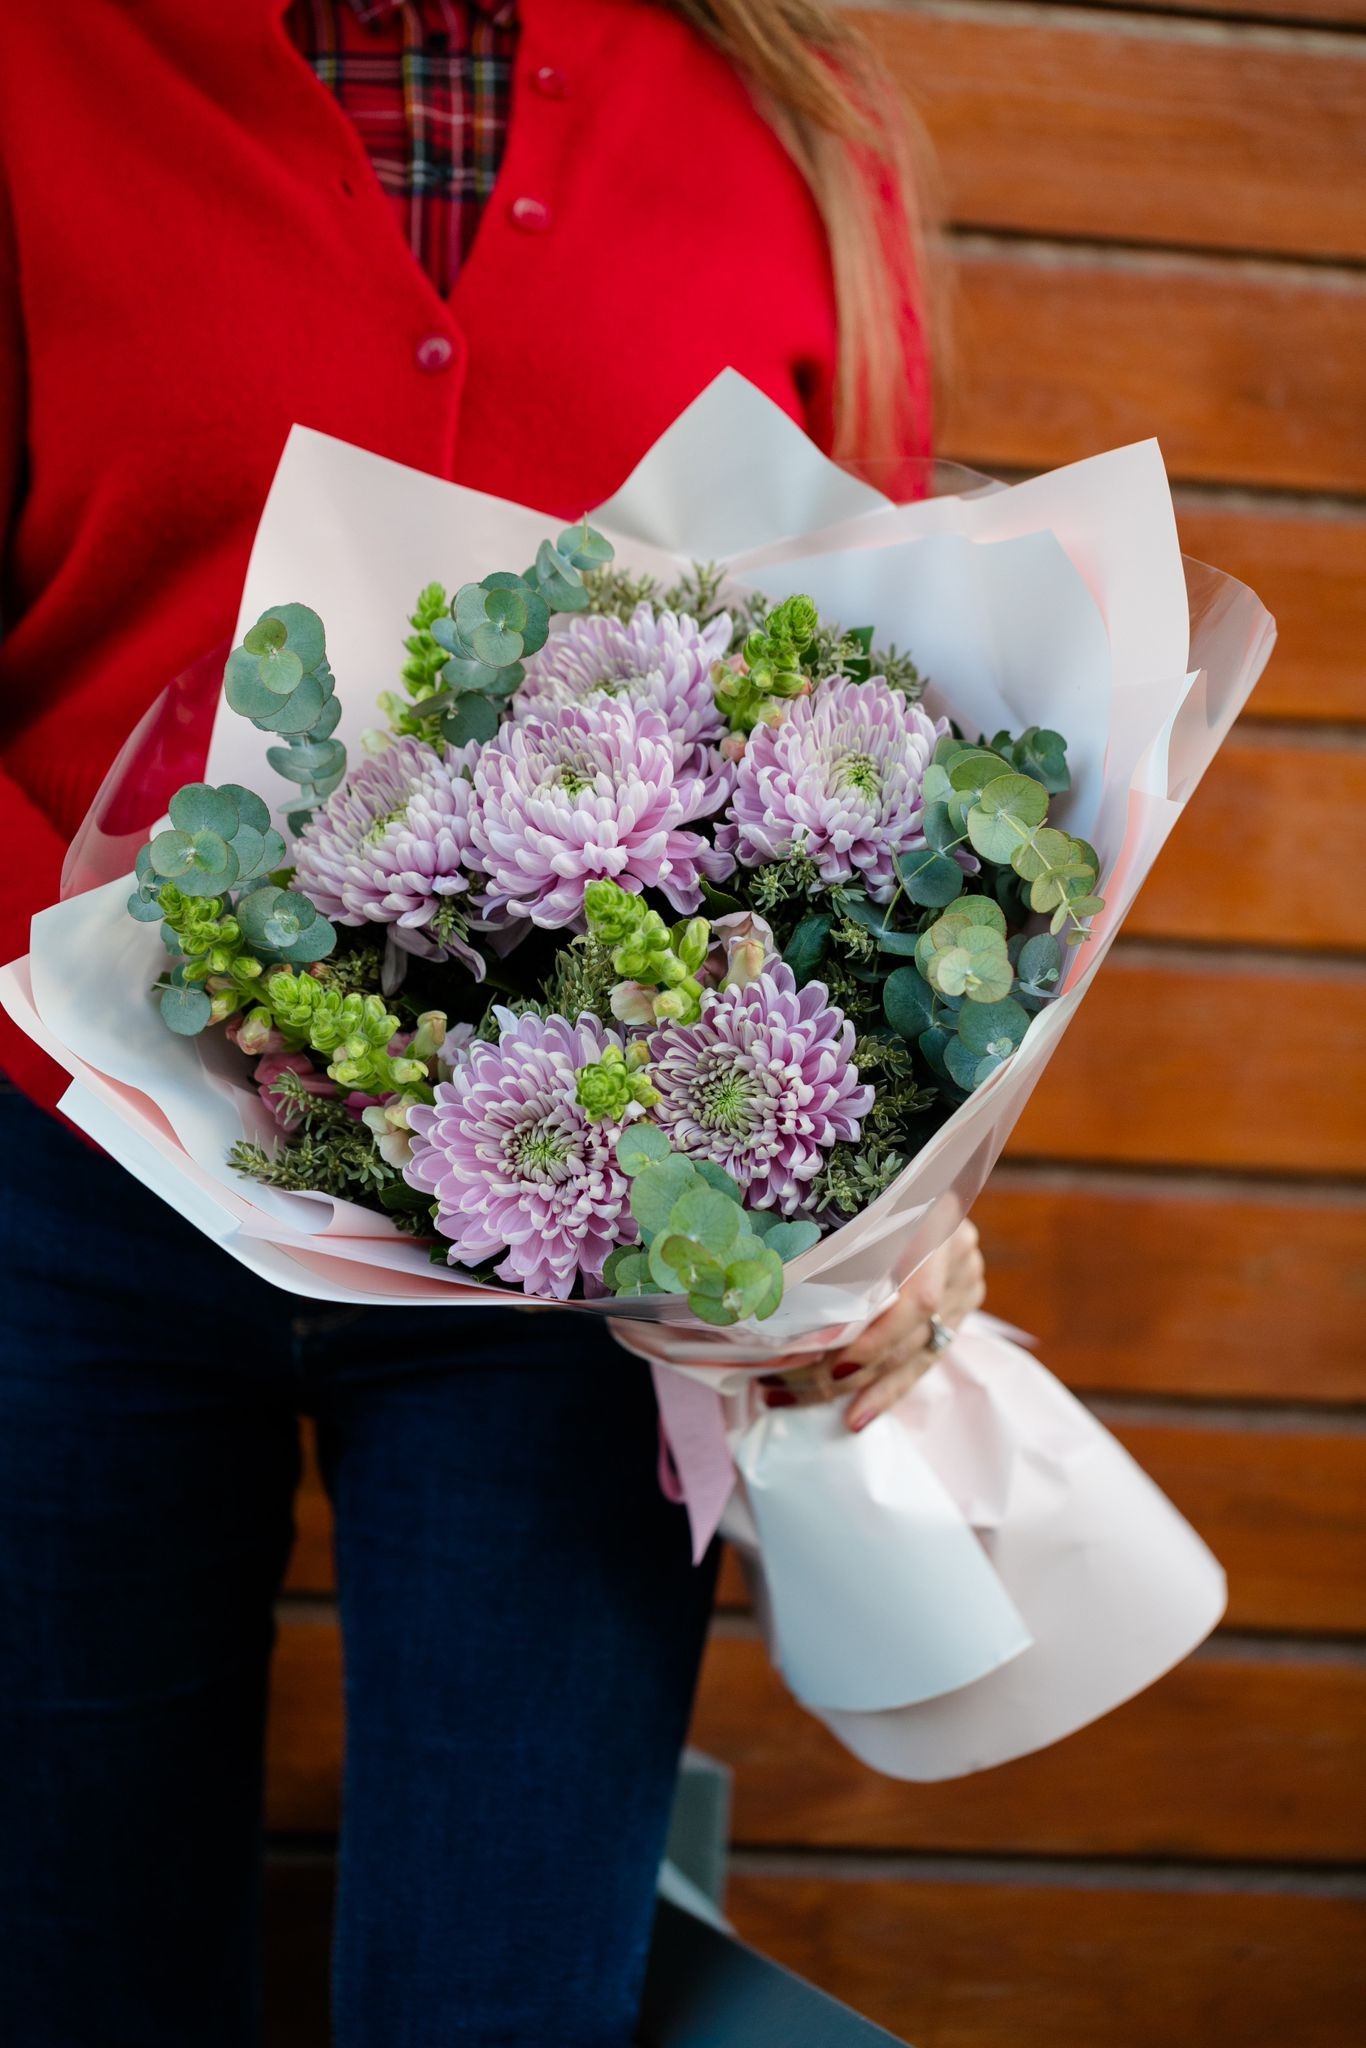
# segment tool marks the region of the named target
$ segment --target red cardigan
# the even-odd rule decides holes
[[[56,897],[62,852],[127,731],[166,681],[231,631],[255,522],[288,429],[297,420],[426,470],[572,516],[609,495],[675,414],[728,363],[827,438],[837,337],[827,246],[808,189],[730,68],[669,10],[648,0],[525,0],[507,155],[470,259],[444,302],[403,244],[353,127],[285,35],[281,0],[69,0],[6,7],[0,30],[0,502],[7,508],[0,606],[0,961],[26,951],[30,914]],[[50,1104],[65,1078],[2,1018],[0,1069]],[[923,355],[912,341],[907,373],[925,388]]]

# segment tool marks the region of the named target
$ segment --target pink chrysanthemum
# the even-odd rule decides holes
[[[715,747],[725,735],[725,722],[717,708],[711,682],[711,667],[730,650],[731,619],[722,613],[702,627],[689,615],[664,611],[656,615],[649,603],[641,602],[627,623],[613,616],[580,616],[559,627],[527,665],[525,677],[513,701],[513,716],[519,720],[597,695],[626,698],[659,711],[667,722],[679,775],[721,776],[724,789],[730,786],[729,764],[723,763]]]
[[[853,1057],[855,1031],[821,983],[809,982],[799,992],[791,969],[777,961],[752,982],[703,995],[701,1019],[691,1025],[667,1024],[651,1035],[649,1076],[662,1097],[651,1112],[683,1154],[719,1163],[737,1180],[752,1208],[776,1208],[786,1216],[799,1212],[835,1141],[856,1139],[875,1095],[871,1086],[861,1083]]]
[[[447,946],[435,944],[426,930],[443,904],[469,893],[471,787],[467,771],[472,750],[446,747],[440,751],[407,736],[360,764],[354,774],[323,804],[298,838],[295,851],[297,885],[327,917],[345,925],[383,924],[403,950],[439,957]],[[483,962],[453,936],[447,943],[480,974]]]
[[[576,1071],[624,1041],[586,1013],[573,1025],[561,1017],[518,1016],[499,1008],[500,1041],[473,1043],[448,1081],[437,1084],[435,1106],[411,1108],[412,1156],[404,1177],[438,1203],[437,1228],[452,1241],[450,1263],[475,1265],[503,1253],[495,1272],[531,1294],[564,1300],[581,1274],[588,1294],[602,1294],[602,1262],[617,1244],[634,1241],[637,1228],[629,1210],[630,1183],[615,1161],[621,1122],[590,1122],[575,1101]]]
[[[860,684],[838,676],[821,683],[809,697],[794,701],[780,725],[756,727],[741,758],[729,819],[718,834],[718,843],[748,868],[783,859],[799,848],[809,854],[825,884],[861,879],[873,900],[887,901],[896,889],[896,856],[924,844],[922,782],[937,739],[949,730],[947,720],[935,721],[879,677]]]
[[[584,890],[593,879],[606,876],[632,892],[658,887],[678,911],[692,913],[701,902],[701,878],[722,879],[735,865],[698,833],[683,828],[707,815],[720,799],[705,777],[678,773],[664,717],[650,706],[607,697],[593,697],[518,723],[505,723],[475,762],[471,837],[487,880],[479,909],[493,923],[523,918],[552,929],[581,928]]]

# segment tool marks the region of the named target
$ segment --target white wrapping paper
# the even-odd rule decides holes
[[[1222,1611],[1222,1577],[1205,1548],[1108,1435],[1039,1366],[987,1324],[977,1323],[893,1414],[855,1437],[836,1408],[761,1411],[747,1383],[756,1365],[844,1340],[879,1311],[968,1211],[1172,826],[1266,661],[1274,629],[1250,591],[1179,557],[1169,491],[1155,443],[1138,444],[1013,488],[895,506],[827,461],[781,411],[728,371],[672,427],[595,519],[629,567],[671,575],[694,559],[719,559],[737,581],[778,597],[809,589],[828,614],[913,650],[932,680],[928,700],[972,730],[1042,723],[1067,735],[1075,787],[1057,815],[1098,847],[1107,908],[1013,1058],[953,1116],[880,1201],[792,1263],[783,1308],[768,1322],[718,1331],[695,1324],[679,1298],[570,1305],[579,1314],[611,1313],[623,1342],[654,1362],[666,1429],[700,1549],[730,1500],[730,1526],[750,1551],[774,1653],[796,1693],[877,1769],[926,1779],[979,1768],[1054,1739],[1147,1684],[1193,1647]],[[125,877],[51,907],[35,919],[30,956],[0,973],[0,1001],[74,1076],[66,1113],[233,1256],[277,1285],[320,1300],[448,1307],[521,1298],[441,1268],[382,1218],[351,1204],[261,1188],[226,1167],[230,1143],[269,1127],[228,1047],[169,1035],[144,995],[163,959],[157,930],[124,917]],[[271,603],[305,601],[323,616],[350,746],[373,720],[412,593],[428,580],[467,579],[532,555],[548,519],[296,427],[274,480],[252,553],[235,638]],[[289,797],[264,762],[269,738],[220,707],[205,773]]]

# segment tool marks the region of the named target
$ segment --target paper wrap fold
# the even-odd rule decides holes
[[[1107,907],[1015,1055],[959,1109],[879,1200],[790,1265],[783,1307],[767,1323],[704,1329],[677,1298],[569,1304],[575,1314],[612,1315],[620,1339],[653,1362],[667,1440],[700,1551],[721,1521],[750,1557],[773,1651],[794,1691],[864,1760],[897,1776],[933,1778],[984,1767],[1057,1738],[1150,1682],[1196,1644],[1222,1611],[1223,1577],[1202,1544],[1094,1419],[989,1320],[978,1319],[893,1414],[854,1437],[835,1408],[759,1412],[746,1385],[754,1365],[842,1341],[875,1315],[968,1212],[1175,821],[1265,663],[1275,630],[1252,592],[1181,556],[1159,449],[1144,442],[1019,485],[894,504],[825,459],[781,410],[728,371],[677,420],[617,494],[593,515],[628,567],[672,577],[694,559],[719,561],[735,583],[778,597],[809,590],[826,614],[911,650],[930,679],[926,702],[973,732],[1046,724],[1067,736],[1075,785],[1056,815],[1097,846]],[[145,764],[134,747],[116,765],[67,863],[73,894],[34,919],[30,956],[0,972],[3,1005],[74,1077],[62,1107],[75,1122],[242,1263],[293,1293],[348,1304],[464,1305],[522,1298],[440,1267],[378,1215],[341,1201],[268,1189],[231,1173],[229,1144],[274,1131],[222,1035],[190,1041],[167,1034],[145,993],[162,963],[158,930],[123,916],[132,849],[158,821],[129,815]],[[413,593],[429,580],[471,579],[534,554],[548,518],[296,427],[283,454],[253,547],[235,638],[270,604],[302,600],[324,617],[349,746],[372,721]],[[204,773],[289,798],[264,760],[269,738],[219,707]],[[164,734],[199,715],[182,688],[139,731]]]

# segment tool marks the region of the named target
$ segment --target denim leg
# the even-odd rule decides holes
[[[122,1172],[12,1094],[0,1095],[0,1252],[5,1278],[0,1344],[0,2040],[37,2048],[241,2048],[257,2040],[256,1908],[263,1708],[273,1598],[289,1544],[298,1448],[286,1381],[289,1299],[257,1284]]]
[[[646,1368],[620,1351],[598,1323],[569,1315],[460,1311],[389,1319],[365,1313],[330,1344],[331,1379],[320,1401],[320,1446],[336,1510],[348,1722],[341,1874],[334,1973],[338,2048],[625,2048],[631,2042],[652,1915],[653,1888],[713,1590],[714,1562],[691,1566],[685,1517],[657,1489],[655,1400]],[[381,1348],[406,1369],[384,1370]]]

